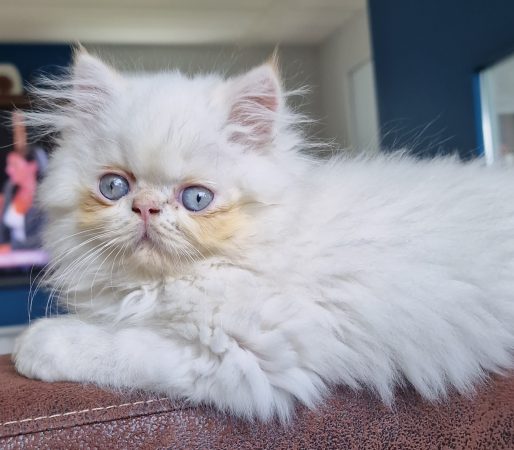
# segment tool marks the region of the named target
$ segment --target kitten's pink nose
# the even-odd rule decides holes
[[[137,214],[141,216],[145,223],[146,223],[150,215],[155,215],[160,213],[161,209],[159,203],[155,201],[148,199],[139,199],[137,198],[133,200],[132,207],[132,211]]]

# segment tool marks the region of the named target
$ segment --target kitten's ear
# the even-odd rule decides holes
[[[258,67],[243,75],[228,80],[230,109],[228,120],[230,140],[252,147],[265,147],[273,140],[277,123],[278,114],[283,104],[283,98],[281,84],[275,57],[267,63]]]
[[[107,102],[113,95],[117,91],[121,78],[117,72],[108,66],[99,59],[91,55],[82,47],[78,47],[75,51],[72,69],[72,84],[78,106],[91,110],[91,107],[98,107]]]

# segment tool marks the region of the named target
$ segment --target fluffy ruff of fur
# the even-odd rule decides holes
[[[38,320],[18,339],[13,358],[20,374],[48,381],[67,380],[95,383],[105,387],[142,389],[209,405],[248,418],[288,420],[297,400],[312,409],[333,385],[372,389],[387,403],[392,404],[396,387],[410,384],[426,399],[437,400],[453,390],[466,394],[491,372],[503,373],[513,367],[514,331],[514,178],[509,170],[485,168],[480,162],[462,164],[454,160],[416,161],[404,157],[336,158],[320,163],[301,155],[306,144],[293,126],[298,119],[286,106],[275,67],[267,64],[237,78],[223,79],[214,75],[189,78],[177,73],[123,77],[83,51],[77,55],[72,77],[37,93],[53,105],[30,118],[31,123],[61,134],[38,199],[49,217],[45,241],[52,258],[44,282],[70,314]],[[214,202],[204,211],[193,213],[184,208],[176,194],[182,185],[205,185],[215,193]],[[98,192],[98,178],[105,172],[123,173],[130,179],[131,191],[115,203],[104,200]],[[146,229],[150,242],[140,240],[142,220],[133,210],[134,199],[144,195],[161,205]]]

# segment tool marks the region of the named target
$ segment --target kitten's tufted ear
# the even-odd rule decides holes
[[[230,109],[228,121],[229,135],[231,140],[253,147],[264,147],[272,141],[274,137],[279,113],[283,103],[283,98],[280,78],[278,72],[276,58],[274,57],[267,63],[254,69],[243,75],[228,80]]]
[[[116,71],[108,66],[99,59],[91,55],[82,47],[78,47],[75,51],[72,69],[72,83],[77,106],[90,111],[92,107],[99,107],[107,101],[117,91],[121,78]]]

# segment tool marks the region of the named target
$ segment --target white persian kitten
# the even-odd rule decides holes
[[[514,331],[514,177],[512,171],[484,168],[480,162],[462,164],[454,160],[416,161],[409,158],[337,159],[317,163],[301,154],[306,144],[295,128],[297,118],[286,105],[275,66],[268,63],[241,76],[225,79],[215,75],[188,77],[176,72],[124,77],[83,51],[77,54],[71,78],[57,89],[43,90],[38,94],[56,106],[33,117],[33,122],[61,133],[39,199],[49,218],[45,242],[53,261],[49,269],[50,286],[71,314],[38,320],[18,339],[13,358],[20,374],[47,381],[67,380],[94,383],[105,387],[141,389],[211,405],[239,416],[288,419],[297,401],[313,408],[330,387],[338,384],[374,390],[387,404],[392,402],[396,386],[412,385],[422,396],[433,401],[453,389],[466,394],[490,372],[504,372],[513,367]]]

